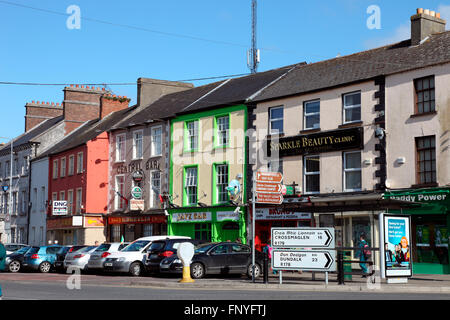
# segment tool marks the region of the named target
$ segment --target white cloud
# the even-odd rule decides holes
[[[447,21],[446,28],[446,30],[450,30],[450,5],[440,5],[437,10],[437,12],[441,13],[441,18]]]
[[[408,22],[397,27],[393,35],[383,38],[374,38],[366,40],[364,44],[366,48],[367,49],[371,49],[379,47],[390,44],[396,43],[405,40],[410,39],[410,33],[411,31],[410,22]]]

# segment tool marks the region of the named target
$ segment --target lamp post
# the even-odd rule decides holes
[[[13,139],[12,139],[8,137],[0,137],[0,139],[8,139],[10,142],[10,167],[9,188],[9,207],[8,211],[7,216],[5,220],[5,230],[7,237],[7,242],[11,242],[12,240],[11,238],[10,240],[11,234],[10,221],[12,213],[12,184],[13,164]]]

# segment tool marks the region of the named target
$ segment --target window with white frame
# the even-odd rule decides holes
[[[70,155],[69,158],[69,163],[68,174],[69,176],[74,174],[74,155]]]
[[[159,127],[155,127],[151,128],[151,156],[160,156],[162,153],[162,128],[160,125]]]
[[[320,157],[316,155],[312,156],[304,156],[304,185],[305,193],[320,193]]]
[[[125,208],[125,199],[124,201],[125,196],[124,191],[125,193],[125,186],[124,188],[125,183],[125,179],[123,175],[116,175],[115,178],[115,210],[124,210]]]
[[[228,192],[226,188],[227,188],[228,184],[228,165],[226,164],[219,164],[221,165],[216,165],[216,202],[219,203],[223,203],[228,201]]]
[[[83,152],[81,152],[77,154],[77,172],[78,174],[83,172]]]
[[[5,170],[5,177],[9,177],[10,173],[10,165],[11,165],[10,161],[6,161]]]
[[[284,119],[284,110],[282,106],[278,107],[275,107],[269,108],[269,134],[282,134],[284,129],[284,123],[283,125]]]
[[[126,134],[119,134],[117,135],[116,136],[116,162],[120,162],[125,161],[126,157]]]
[[[27,205],[26,196],[26,191],[22,191],[21,196],[21,213],[24,214],[26,213],[27,209],[26,203]]]
[[[343,113],[344,123],[348,123],[360,121],[361,119],[361,92],[355,92],[353,93],[344,94],[343,97]]]
[[[316,129],[320,128],[320,100],[316,100],[314,101],[310,101],[304,102],[304,129]]]
[[[60,161],[61,164],[60,177],[65,177],[66,173],[66,157],[64,157],[60,159],[61,163]]]
[[[12,193],[13,199],[13,214],[17,214],[18,212],[18,192],[14,192]]]
[[[25,156],[24,158],[23,156],[22,171],[22,175],[24,175],[28,173],[29,167],[29,156]],[[1,173],[1,168],[0,171]]]
[[[196,121],[186,122],[187,145],[186,149],[189,151],[194,151],[198,149],[198,121]]]
[[[66,200],[65,197],[65,191],[60,191],[60,195],[59,200]]]
[[[58,160],[54,160],[53,163],[53,179],[59,178],[58,177]]]
[[[361,151],[355,152],[344,152],[343,157],[344,166],[343,164],[344,176],[344,191],[360,191],[362,187],[362,181],[361,183],[362,178],[361,163]]]
[[[76,190],[76,214],[81,214],[82,204],[82,189],[80,188]]]
[[[156,171],[151,171],[150,176],[151,174],[151,178],[150,199],[150,206],[151,208],[155,208],[159,207],[159,197],[161,189],[161,175],[160,171],[154,170]]]
[[[67,207],[67,211],[69,215],[72,215],[73,209],[73,190],[68,190]]]
[[[216,118],[216,125],[217,135],[216,133],[217,140],[216,145],[220,147],[221,146],[227,146],[229,142],[229,117],[228,115],[226,116],[221,116]]]
[[[197,167],[190,167],[185,169],[185,204],[188,205],[197,205]]]
[[[52,201],[57,201],[58,200],[58,196],[57,192],[53,192],[52,195]]]
[[[15,158],[14,161],[14,165],[13,169],[14,171],[14,175],[19,175],[19,163],[18,158]]]
[[[143,157],[143,130],[133,131],[133,159],[139,159]]]

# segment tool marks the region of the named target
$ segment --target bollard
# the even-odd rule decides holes
[[[264,254],[263,265],[264,263],[263,272],[263,281],[266,285],[268,282],[269,264],[268,261],[268,252],[265,252]]]
[[[344,270],[343,255],[343,251],[338,251],[337,259],[338,265],[338,284],[340,285],[344,285]]]
[[[178,281],[180,282],[178,283],[192,283],[196,281],[192,279],[190,273],[190,266],[183,266],[182,279]]]

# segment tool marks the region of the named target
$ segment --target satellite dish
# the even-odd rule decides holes
[[[179,245],[179,246],[177,250],[177,254],[178,258],[182,261],[184,267],[189,267],[191,263],[192,258],[194,255],[194,246],[192,243],[188,242],[184,242]]]

